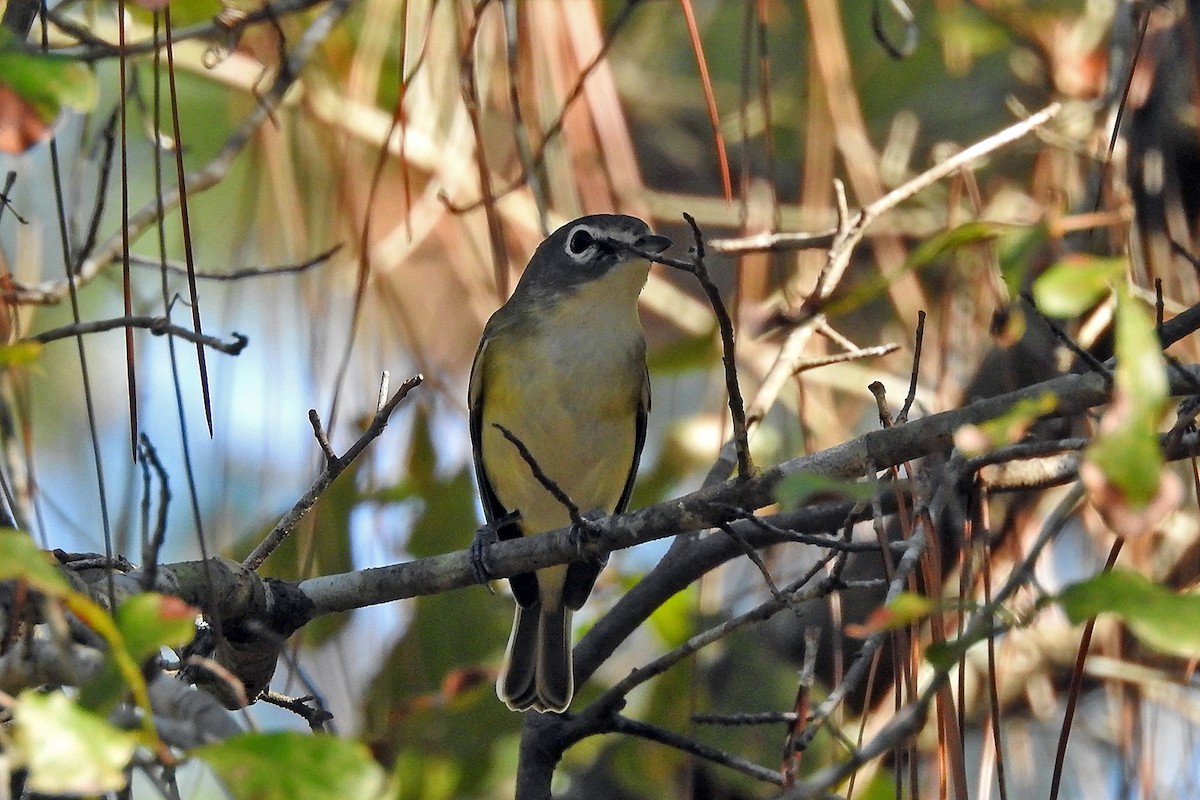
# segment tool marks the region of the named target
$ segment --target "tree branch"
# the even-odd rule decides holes
[[[167,317],[144,316],[124,316],[114,318],[78,323],[48,330],[28,337],[21,341],[44,343],[71,338],[81,335],[120,329],[139,328],[146,329],[155,335],[169,335],[206,346],[229,355],[239,355],[248,343],[248,337],[236,332],[232,332],[233,342],[226,342],[216,337],[196,332],[191,329],[172,324]]]
[[[851,479],[864,475],[868,463],[883,468],[952,449],[954,431],[965,424],[978,424],[1001,415],[1020,402],[1050,394],[1056,398],[1056,414],[1070,416],[1107,401],[1108,392],[1104,378],[1096,373],[1064,376],[889,429],[873,431],[826,450],[781,463],[745,481],[728,482],[630,513],[610,517],[594,522],[594,533],[583,546],[583,556],[591,557],[689,531],[711,528],[740,519],[736,509],[756,510],[775,502],[774,487],[784,477],[801,472]],[[313,602],[315,613],[329,613],[477,584],[468,549],[406,563],[313,578],[301,582],[299,587]],[[581,556],[578,539],[566,529],[494,544],[488,550],[488,566],[494,578],[501,578],[575,560]],[[1176,374],[1170,375],[1172,391],[1180,394],[1193,392],[1190,382]],[[1188,367],[1187,374],[1200,378],[1200,367]]]
[[[284,540],[313,506],[324,491],[365,448],[368,444],[380,435],[385,428],[392,413],[409,392],[423,381],[423,376],[417,375],[406,380],[385,404],[376,413],[367,429],[341,457],[334,457],[317,420],[314,424],[315,431],[326,457],[326,467],[310,488],[281,519],[267,536],[242,562],[248,569],[257,569],[265,560]],[[310,412],[310,422],[316,413]]]

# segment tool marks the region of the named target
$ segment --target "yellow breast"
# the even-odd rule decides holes
[[[514,433],[530,451],[540,468],[585,512],[598,509],[611,513],[622,494],[635,454],[635,432],[645,377],[643,337],[633,302],[616,302],[601,280],[550,308],[531,326],[498,332],[484,358],[481,447],[490,482],[504,507],[520,510],[527,534],[570,525],[568,511],[538,482],[520,453],[492,424],[499,423]]]

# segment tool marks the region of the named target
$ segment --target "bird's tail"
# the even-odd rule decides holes
[[[537,603],[527,608],[518,607],[497,686],[498,697],[511,709],[521,711],[531,708],[540,712],[563,712],[569,706],[573,693],[573,672],[570,641],[571,610],[562,605],[548,609]]]

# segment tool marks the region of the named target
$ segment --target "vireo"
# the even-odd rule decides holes
[[[648,275],[648,262],[629,251],[661,253],[671,242],[651,232],[645,221],[622,215],[584,216],[559,228],[536,249],[511,298],[488,320],[473,364],[468,394],[475,471],[486,519],[501,541],[571,526],[569,510],[537,479],[529,462],[497,426],[502,426],[524,445],[541,471],[584,512],[616,513],[626,509],[645,437],[650,398],[644,339],[636,304]],[[604,563],[581,561],[510,577],[510,585],[518,606],[497,688],[499,697],[512,709],[562,712],[574,695],[570,627],[573,611],[582,607]]]

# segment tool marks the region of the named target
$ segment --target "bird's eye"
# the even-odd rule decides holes
[[[571,254],[576,256],[581,255],[596,243],[595,237],[587,230],[583,228],[579,228],[571,234],[568,244],[568,249]]]

